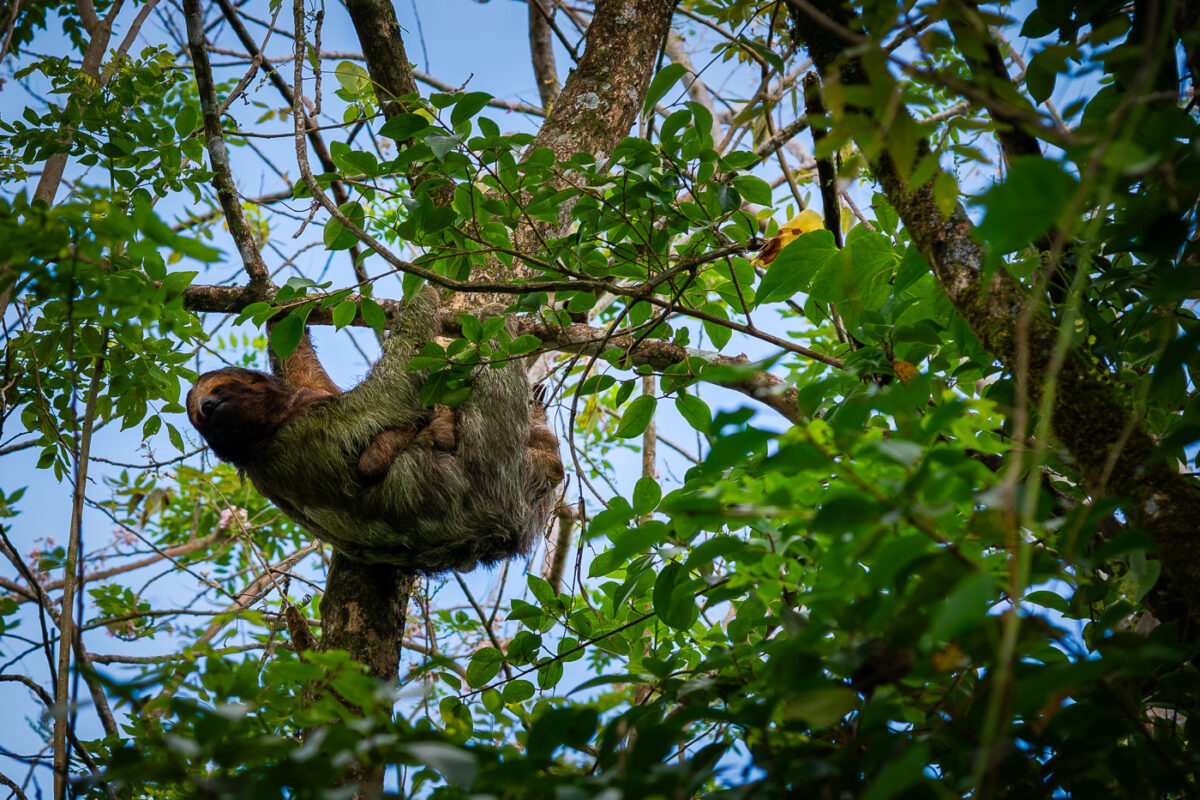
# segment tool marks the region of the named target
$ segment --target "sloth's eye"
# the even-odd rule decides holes
[[[219,396],[224,393],[224,387],[219,385],[212,389],[210,393],[213,395]]]

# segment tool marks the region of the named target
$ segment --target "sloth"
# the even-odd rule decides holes
[[[557,440],[549,426],[540,394],[532,393],[524,367],[516,360],[500,368],[479,367],[471,374],[471,395],[458,407],[423,407],[419,393],[428,373],[407,371],[408,362],[422,345],[440,335],[437,293],[426,287],[412,299],[394,323],[377,364],[357,387],[343,394],[321,366],[306,334],[297,349],[270,374],[231,366],[203,374],[187,395],[188,417],[218,458],[234,465],[286,515],[351,558],[361,561],[394,564],[409,571],[433,574],[452,569],[464,571],[527,553],[548,520],[563,473]]]

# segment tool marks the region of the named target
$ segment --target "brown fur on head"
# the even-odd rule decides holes
[[[188,394],[186,404],[189,419],[208,443],[217,457],[240,467],[252,462],[285,419],[307,401],[314,392],[309,389],[297,390],[288,382],[262,372],[236,367],[228,367],[202,374]]]

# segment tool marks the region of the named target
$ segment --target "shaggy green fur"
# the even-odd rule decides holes
[[[525,446],[529,434],[531,392],[524,369],[515,361],[501,369],[479,368],[474,372],[471,395],[456,411],[456,449],[449,453],[415,445],[401,451],[382,481],[364,482],[356,468],[360,454],[381,430],[423,426],[431,410],[422,406],[419,394],[426,372],[409,373],[406,366],[421,344],[439,335],[437,295],[429,288],[416,295],[398,319],[377,364],[363,383],[344,395],[321,400],[285,421],[265,450],[245,471],[257,489],[295,521],[355,560],[394,563],[408,570],[433,573],[450,569],[469,570],[479,562],[489,564],[528,551],[547,520],[553,504],[553,486],[537,475]]]

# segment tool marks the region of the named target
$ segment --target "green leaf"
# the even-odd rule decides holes
[[[526,663],[535,659],[542,644],[542,637],[530,631],[519,631],[508,644],[508,658],[511,663]]]
[[[460,123],[473,117],[488,104],[492,96],[484,92],[470,92],[459,95],[451,115],[451,125],[456,128]]]
[[[610,537],[613,541],[613,547],[601,553],[593,560],[589,570],[589,577],[597,577],[609,574],[614,571],[633,555],[647,552],[662,542],[670,532],[670,526],[660,520],[650,520],[642,523],[635,530],[623,530],[616,533],[610,533]]]
[[[146,419],[142,429],[142,435],[143,439],[147,439],[156,434],[161,427],[162,419],[159,415],[154,415]]]
[[[434,133],[425,137],[425,141],[432,151],[436,158],[440,161],[463,140],[461,135],[447,135]]]
[[[707,404],[701,399],[693,395],[681,395],[676,398],[675,404],[678,411],[692,428],[702,433],[709,433],[712,421],[712,413]]]
[[[359,303],[359,309],[365,323],[373,329],[383,331],[387,325],[387,318],[385,313],[381,306],[371,298],[367,297],[362,297]]]
[[[530,629],[541,629],[546,616],[542,610],[534,605],[518,599],[513,599],[512,606],[507,618],[510,620],[524,622]]]
[[[185,138],[191,135],[197,128],[200,122],[200,112],[198,107],[191,103],[185,103],[180,110],[174,122],[174,127],[180,138]]]
[[[911,286],[921,278],[931,273],[930,267],[915,245],[909,245],[901,259],[896,271],[893,291],[898,294]]]
[[[326,224],[323,233],[323,241],[328,250],[342,250],[349,249],[358,243],[358,237],[336,219],[331,218]],[[344,203],[338,208],[346,218],[361,230],[365,219],[365,209],[359,202]]]
[[[959,189],[957,180],[953,174],[947,171],[939,171],[934,180],[933,191],[935,203],[943,216],[949,217],[957,206],[959,197]]]
[[[1066,67],[1061,51],[1056,47],[1052,46],[1043,49],[1033,55],[1028,64],[1025,74],[1025,82],[1031,98],[1038,104],[1045,102],[1053,93],[1059,71]]]
[[[1069,615],[1073,613],[1071,609],[1069,601],[1061,595],[1052,591],[1041,590],[1027,593],[1021,602],[1026,603],[1031,603]]]
[[[931,754],[928,746],[923,743],[917,743],[910,746],[883,766],[862,796],[862,800],[886,800],[899,795],[910,796],[906,790],[915,785],[926,781],[925,771],[931,761]]]
[[[1062,165],[1045,158],[1025,156],[1013,159],[1006,179],[990,189],[982,196],[980,203],[986,210],[984,220],[976,229],[977,236],[989,246],[994,254],[999,255],[1023,248],[1059,222],[1079,184],[1075,177],[1067,173]]]
[[[599,720],[599,713],[594,709],[586,705],[576,707],[549,708],[535,720],[528,736],[527,747],[530,758],[546,761],[561,745],[579,750],[585,748],[596,731]]]
[[[578,393],[581,397],[597,393],[605,390],[612,386],[615,382],[615,378],[610,375],[604,374],[598,375],[591,375],[581,384]]]
[[[537,673],[538,687],[544,690],[552,689],[561,680],[563,673],[563,664],[561,660],[556,660],[545,664],[538,668]]]
[[[365,68],[356,63],[348,61],[341,61],[335,68],[335,77],[341,85],[351,97],[359,97],[370,84],[370,78]]]
[[[505,684],[502,694],[503,701],[507,704],[514,704],[523,702],[531,698],[535,695],[535,688],[531,682],[521,679],[516,679]]]
[[[1021,37],[1034,38],[1041,38],[1048,35],[1058,29],[1058,24],[1053,24],[1036,8],[1030,12],[1025,21],[1020,32]]]
[[[380,129],[380,135],[397,141],[403,141],[413,138],[416,134],[432,128],[430,121],[425,115],[415,113],[397,114],[385,122]]]
[[[504,659],[503,653],[495,647],[485,647],[475,652],[468,665],[466,676],[468,685],[473,688],[478,688],[486,684],[497,675]]]
[[[692,112],[694,129],[700,134],[701,140],[706,146],[711,148],[713,143],[712,140],[713,118],[710,110],[701,104],[696,102],[686,102],[686,107]]]
[[[632,506],[635,513],[639,516],[643,516],[653,511],[657,506],[662,496],[662,490],[656,479],[645,475],[636,482],[633,494],[633,501]]]
[[[535,575],[529,575],[527,579],[527,583],[534,595],[543,606],[551,605],[556,603],[557,597],[556,593],[551,585],[544,579]]]
[[[945,599],[930,630],[930,636],[936,641],[952,639],[979,625],[987,615],[989,607],[995,599],[995,583],[991,576],[986,573],[980,572],[966,579]]]
[[[876,521],[883,513],[885,509],[875,501],[857,492],[844,491],[833,495],[823,502],[811,524],[813,530],[834,533],[843,533]]]
[[[817,272],[840,254],[829,230],[817,230],[802,235],[785,247],[771,264],[761,282],[756,295],[757,305],[789,299],[799,292],[806,291]]]
[[[420,392],[421,401],[427,408],[437,403],[452,407],[457,407],[469,397],[471,389],[468,377],[452,369],[444,369],[431,374],[422,386]]]
[[[276,324],[270,333],[270,344],[272,349],[280,359],[285,359],[294,352],[304,334],[306,320],[313,307],[313,303],[306,303],[292,311],[282,320]]]
[[[631,395],[634,388],[634,381],[630,380],[628,381],[623,381],[615,394],[612,408],[620,408]]]
[[[1137,600],[1141,601],[1149,591],[1153,589],[1159,578],[1162,568],[1162,561],[1158,559],[1147,559],[1144,550],[1135,550],[1130,555],[1130,576],[1133,582],[1134,594]]]
[[[357,302],[351,300],[346,300],[339,303],[335,306],[331,316],[335,328],[339,330],[352,323],[356,315],[358,308]]]
[[[772,191],[770,185],[765,181],[755,176],[743,175],[733,178],[733,185],[746,201],[770,208],[772,205]]]
[[[468,314],[463,314],[458,317],[463,335],[467,340],[477,343],[483,341],[483,326],[477,318]]]
[[[645,431],[653,417],[657,404],[657,399],[652,395],[641,395],[632,401],[622,414],[614,435],[619,438],[632,438],[640,435]]]
[[[874,443],[875,448],[888,458],[904,466],[911,466],[919,460],[923,453],[923,448],[917,443],[896,438],[885,439]]]
[[[679,563],[670,563],[660,572],[655,582],[652,597],[655,614],[667,625],[678,630],[685,630],[691,627],[699,617],[699,608],[695,600],[694,589],[697,583]]]
[[[730,212],[740,207],[742,200],[740,193],[732,186],[723,183],[717,185],[715,188],[716,195],[719,206],[722,212]]]
[[[651,82],[646,95],[643,111],[647,115],[651,114],[658,102],[684,74],[688,72],[687,68],[677,63],[671,63],[658,72]]]
[[[526,334],[515,338],[506,349],[507,353],[514,356],[519,356],[526,355],[533,352],[541,345],[541,341],[535,336],[530,334]]]
[[[789,694],[784,701],[783,711],[785,718],[802,720],[817,728],[824,728],[835,724],[852,711],[857,703],[857,693],[848,686],[829,686],[804,690]]]
[[[704,320],[703,325],[706,333],[711,339],[716,350],[721,350],[729,341],[732,335],[732,330],[728,327],[717,322]],[[702,305],[701,310],[716,317],[723,319],[729,319],[725,307],[717,303],[707,302]]]

